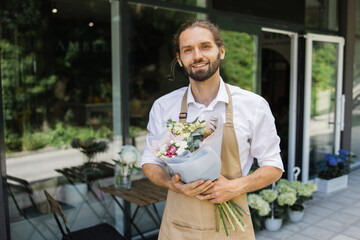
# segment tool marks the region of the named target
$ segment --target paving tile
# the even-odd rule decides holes
[[[354,238],[359,239],[360,237],[360,227],[352,226],[350,227],[344,231],[343,230],[343,234]]]
[[[265,230],[262,231],[262,234],[263,236],[278,240],[286,240],[291,239],[290,236],[294,234],[294,232],[287,230],[283,228],[282,227],[279,231],[273,232]]]
[[[328,217],[331,219],[338,221],[340,221],[346,224],[351,224],[357,221],[359,221],[360,216],[358,217],[356,217],[356,216],[345,213],[343,213],[339,212],[339,213],[334,214]]]
[[[329,239],[334,236],[336,235],[336,233],[332,231],[320,227],[314,226],[310,226],[312,227],[307,228],[302,231],[302,234],[315,239],[320,240]]]
[[[360,193],[355,192],[351,190],[349,190],[347,191],[343,193],[342,192],[342,196],[343,196],[351,198],[360,199]],[[357,184],[357,185],[359,184],[360,180],[359,181]]]
[[[301,222],[295,223],[290,222],[284,225],[283,228],[287,230],[295,232],[299,232],[304,229],[309,227],[310,225],[310,224],[303,221],[299,221]]]
[[[273,238],[270,238],[266,236],[260,235],[256,235],[256,240],[273,240]]]
[[[323,200],[325,201],[318,202],[313,205],[318,206],[319,206],[331,209],[332,210],[339,210],[345,207],[344,205],[338,203],[338,202],[329,201]]]
[[[327,199],[329,201],[336,202],[346,206],[346,205],[350,205],[358,201],[358,199],[348,198],[344,196],[340,195],[342,194],[339,194],[332,196]]]
[[[321,221],[315,224],[317,225],[315,226],[319,226],[325,229],[336,232],[340,232],[349,227],[348,224],[346,224],[342,222],[330,219],[325,219]]]
[[[306,213],[310,213],[314,215],[316,215],[322,217],[326,217],[335,212],[335,210],[328,208],[323,207],[316,205],[318,206],[312,206],[306,209]]]
[[[322,219],[323,219],[322,217],[315,215],[311,213],[308,212],[310,211],[307,211],[304,216],[303,220],[302,221],[309,224],[314,224],[312,223],[318,222]]]
[[[355,238],[349,237],[345,235],[341,234],[337,235],[334,237],[329,240],[358,240]]]
[[[288,240],[315,240],[315,238],[314,238],[300,234],[301,233],[296,233],[298,234],[291,235]]]
[[[351,206],[346,208],[345,208],[341,210],[341,212],[351,214],[351,215],[360,216],[360,207]]]

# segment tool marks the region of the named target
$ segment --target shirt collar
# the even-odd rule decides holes
[[[220,86],[216,98],[212,101],[216,103],[219,102],[229,103],[229,98],[225,87],[225,83],[221,77],[220,78]],[[191,90],[191,84],[189,84],[187,95],[187,104],[194,103],[195,105],[195,100]]]

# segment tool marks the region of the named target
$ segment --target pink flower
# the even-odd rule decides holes
[[[173,145],[171,145],[167,151],[167,156],[170,157],[178,155],[176,153],[176,152],[178,148]]]

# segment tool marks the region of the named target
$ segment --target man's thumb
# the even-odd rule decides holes
[[[180,181],[180,175],[178,174],[174,174],[176,175],[172,176],[172,182],[175,183],[179,181]]]

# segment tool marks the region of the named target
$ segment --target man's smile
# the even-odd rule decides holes
[[[210,63],[208,62],[204,62],[206,63],[200,63],[192,64],[191,66],[194,70],[198,70],[202,69]]]

